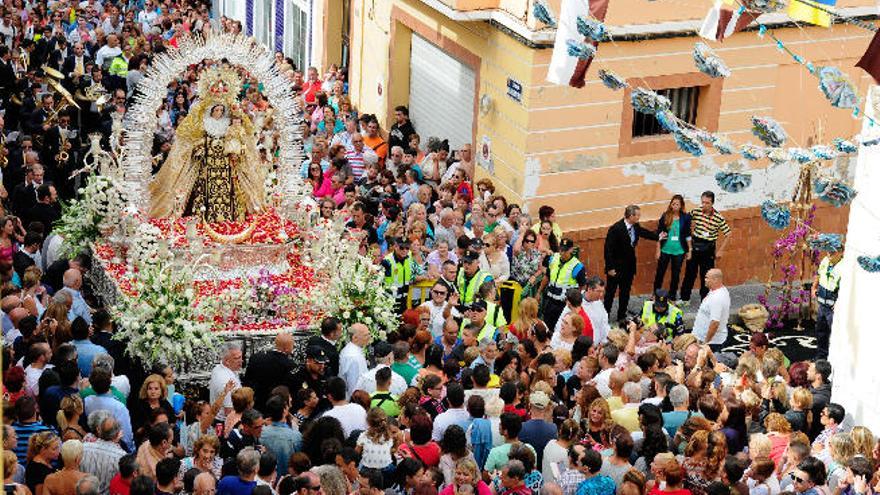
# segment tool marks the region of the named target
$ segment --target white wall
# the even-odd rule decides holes
[[[856,259],[859,255],[880,256],[880,168],[880,144],[869,147],[861,146],[857,162],[854,185],[858,194],[851,207],[846,242],[843,273],[838,301],[836,305],[830,352],[830,358],[833,368],[833,401],[844,406],[847,412],[852,414],[857,424],[865,425],[876,433],[880,430],[880,369],[877,365],[877,351],[880,347],[880,334],[877,330],[877,313],[875,309],[880,291],[880,273],[869,273],[859,266]],[[863,123],[862,140],[880,138],[880,126],[869,127],[867,120]],[[880,87],[874,85],[869,91],[868,103],[880,98]],[[867,104],[866,113],[875,119],[880,119],[880,113]]]

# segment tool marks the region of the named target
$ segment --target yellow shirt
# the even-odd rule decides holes
[[[611,411],[614,411],[622,408],[624,404],[621,398],[615,396],[611,396],[606,399],[608,404]]]
[[[634,407],[625,407],[612,411],[612,418],[615,423],[626,428],[630,432],[640,431],[638,413],[638,404]]]

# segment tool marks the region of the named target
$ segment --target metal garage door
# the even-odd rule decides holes
[[[475,76],[473,70],[449,55],[420,36],[413,34],[411,48],[410,75],[410,92],[409,107],[411,119],[422,140],[422,147],[426,144],[428,137],[435,136],[449,140],[451,149],[459,149],[464,143],[472,143],[474,122]]]

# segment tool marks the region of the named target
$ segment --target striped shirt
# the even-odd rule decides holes
[[[701,208],[691,211],[692,223],[692,236],[710,241],[714,241],[718,239],[720,233],[726,235],[730,235],[730,228],[723,216],[718,211],[713,208],[712,213],[708,215],[704,214]]]
[[[98,478],[100,488],[98,493],[108,493],[110,482],[119,469],[118,467],[119,459],[127,453],[117,444],[102,440],[98,440],[94,442],[84,442],[83,448],[82,460],[80,466],[80,470],[86,473],[94,475]]]
[[[364,175],[365,167],[364,154],[353,149],[345,152],[345,157],[348,163],[351,168],[352,174],[356,180],[360,179]]]
[[[20,464],[25,464],[27,459],[28,442],[32,435],[45,431],[55,431],[52,427],[44,424],[40,421],[25,423],[21,423],[16,421],[12,425],[17,437],[17,443],[14,450]]]

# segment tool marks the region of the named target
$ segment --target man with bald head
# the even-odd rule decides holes
[[[83,298],[81,292],[83,283],[82,278],[82,274],[79,269],[71,268],[64,272],[63,279],[64,291],[71,296],[72,302],[68,315],[69,321],[73,321],[78,317],[82,317],[90,326],[92,323],[91,310]]]
[[[250,358],[242,380],[243,385],[251,387],[254,391],[255,408],[262,411],[273,387],[282,384],[287,375],[294,370],[295,364],[290,356],[294,346],[294,340],[291,334],[282,332],[276,336],[274,349],[256,353]]]
[[[11,313],[13,309],[22,307],[22,301],[18,296],[12,295],[8,295],[0,300],[0,309],[2,309],[2,331],[4,336],[15,327],[10,317]]]
[[[215,493],[216,481],[213,475],[209,472],[205,471],[196,476],[193,487],[193,495],[212,495]]]
[[[728,331],[727,326],[730,310],[730,295],[723,282],[723,275],[720,269],[714,268],[706,272],[705,282],[709,292],[702,302],[698,310],[692,333],[703,343],[708,343],[713,352],[719,352],[727,339]]]
[[[29,315],[29,311],[21,307],[16,307],[9,312],[8,317],[12,323],[12,327],[4,336],[4,341],[6,346],[13,346],[16,340],[23,335],[19,328],[19,324],[21,320]]]
[[[351,326],[349,331],[351,338],[348,344],[344,347],[340,353],[340,357],[339,376],[346,382],[347,398],[350,398],[361,376],[365,374],[369,369],[365,354],[365,349],[373,341],[368,327],[360,322]]]

